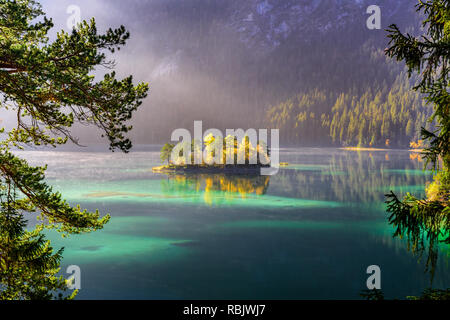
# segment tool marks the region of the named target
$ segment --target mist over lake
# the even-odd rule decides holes
[[[82,290],[78,293],[81,299],[356,299],[367,283],[366,267],[373,264],[379,265],[383,275],[382,289],[387,297],[400,297],[420,292],[430,284],[430,275],[424,272],[425,264],[408,251],[406,241],[392,237],[393,229],[387,222],[384,194],[391,190],[401,194],[411,190],[423,196],[425,184],[431,180],[430,173],[422,170],[422,164],[409,151],[369,151],[359,152],[336,149],[300,148],[282,148],[280,159],[291,164],[273,176],[223,175],[168,175],[152,173],[151,167],[159,163],[158,146],[139,146],[140,150],[127,155],[102,152],[73,152],[27,151],[18,153],[36,165],[48,163],[47,181],[73,205],[80,204],[86,208],[112,214],[111,220],[104,229],[91,234],[75,235],[63,239],[55,232],[46,232],[55,248],[65,247],[62,270],[73,263],[82,269]],[[448,283],[448,251],[440,253],[433,284],[438,287]]]
[[[346,303],[320,308],[328,300],[450,300],[450,120],[449,35],[450,0],[242,0],[0,0],[0,300],[114,300],[110,307],[131,310],[115,300],[145,300],[145,314],[152,316],[161,310],[166,319],[243,318],[287,319],[306,310],[301,305],[322,299],[321,305],[313,303],[314,312],[347,308]],[[65,314],[71,306],[60,304]]]

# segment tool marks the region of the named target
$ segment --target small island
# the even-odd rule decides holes
[[[251,143],[250,139],[247,135],[239,141],[237,137],[230,135],[224,138],[214,136],[211,133],[204,138],[203,147],[201,142],[196,140],[189,142],[183,142],[176,145],[167,143],[162,148],[160,154],[161,162],[166,164],[152,168],[152,172],[161,173],[211,173],[234,174],[260,174],[262,168],[267,168],[271,166],[270,161],[270,152],[264,142],[258,141],[255,146]]]

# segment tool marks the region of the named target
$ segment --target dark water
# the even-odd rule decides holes
[[[34,164],[48,163],[48,180],[70,203],[112,214],[112,219],[103,230],[64,239],[51,230],[48,234],[54,248],[65,247],[62,271],[69,265],[79,265],[82,273],[81,289],[78,298],[85,299],[349,299],[360,298],[359,293],[366,288],[366,267],[376,264],[381,267],[381,287],[388,298],[416,295],[430,285],[430,275],[424,271],[426,263],[408,251],[406,240],[391,237],[394,229],[388,225],[383,195],[391,190],[401,195],[408,191],[423,196],[425,183],[431,180],[430,173],[422,171],[422,164],[413,154],[406,151],[370,151],[358,152],[333,149],[282,149],[280,159],[291,164],[272,177],[208,175],[170,176],[151,173],[151,167],[158,164],[158,153],[154,151],[140,151],[126,155],[97,152],[19,152]],[[450,287],[449,246],[440,248],[433,288]]]

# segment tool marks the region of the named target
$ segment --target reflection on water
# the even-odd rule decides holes
[[[431,172],[424,171],[413,162],[403,169],[392,169],[389,163],[389,157],[387,153],[383,157],[384,162],[380,163],[371,153],[368,157],[360,153],[348,153],[344,154],[332,155],[327,164],[309,164],[293,163],[282,169],[274,176],[207,174],[164,174],[161,183],[161,191],[167,197],[187,197],[194,194],[201,194],[205,204],[209,205],[224,203],[239,199],[244,199],[251,195],[266,195],[271,180],[272,185],[271,194],[281,195],[286,198],[295,199],[308,199],[343,202],[359,204],[364,203],[378,203],[382,205],[384,201],[384,194],[391,190],[402,193],[409,191],[424,192],[424,187],[430,180]],[[265,198],[261,197],[259,201],[263,202]]]
[[[374,156],[370,154],[348,152],[343,154],[332,154],[327,165],[310,165],[292,164],[273,178],[272,184],[280,185],[280,189],[285,190],[296,197],[303,198],[311,198],[344,202],[363,203],[384,202],[384,194],[391,190],[402,193],[416,190],[423,194],[425,186],[431,178],[431,172],[424,171],[414,162],[402,164],[402,169],[393,169],[392,167],[399,164],[399,160],[394,158],[391,163],[388,154]]]
[[[406,298],[416,300],[450,300],[450,289],[447,281],[444,287],[434,286],[433,281],[438,267],[446,272],[449,268],[448,263],[450,256],[450,223],[447,208],[437,201],[421,200],[413,199],[408,196],[402,201],[391,191],[386,197],[387,211],[389,214],[388,221],[394,228],[393,237],[405,240],[407,246],[407,250],[417,257],[419,262],[425,257],[425,272],[430,274],[429,288],[427,288],[419,295],[414,296],[410,295]],[[376,289],[374,290],[363,290],[360,295],[369,300],[384,300],[384,294],[382,290]],[[438,265],[438,259],[440,255],[444,262]]]
[[[408,250],[420,259],[426,256],[425,271],[430,273],[430,284],[432,285],[439,255],[439,250],[443,249],[448,259],[450,239],[450,224],[448,212],[445,212],[444,207],[438,202],[431,202],[435,207],[431,206],[432,211],[424,209],[426,204],[424,200],[420,200],[415,210],[408,204],[403,203],[391,192],[388,202],[389,222],[395,229],[394,237],[405,238],[408,246]]]
[[[431,173],[422,171],[422,164],[403,151],[356,152],[333,149],[282,149],[279,160],[290,163],[273,176],[233,176],[218,174],[186,175],[171,175],[152,173],[151,167],[158,164],[159,152],[137,152],[128,154],[31,152],[23,155],[34,164],[48,163],[48,180],[70,203],[112,214],[111,220],[103,230],[90,234],[73,236],[64,240],[50,232],[46,234],[56,248],[65,247],[62,269],[72,264],[81,266],[83,277],[79,299],[105,298],[162,299],[357,299],[367,280],[366,267],[373,264],[379,265],[382,273],[382,288],[387,298],[398,298],[419,294],[430,285],[430,275],[424,273],[426,261],[418,261],[408,248],[408,241],[392,237],[396,229],[388,223],[384,195],[392,189],[400,198],[408,191],[425,197],[425,184],[431,180]],[[434,288],[446,288],[450,282],[448,245],[440,243],[433,284]]]
[[[416,160],[418,162],[423,162],[423,161],[422,157],[420,153],[411,153],[410,155],[410,159],[412,160]]]
[[[192,192],[202,192],[204,201],[208,205],[216,204],[222,200],[227,201],[235,199],[236,197],[245,198],[250,194],[261,195],[265,194],[269,186],[270,177],[257,175],[236,175],[214,174],[189,174],[183,175],[169,174],[166,179],[161,180],[161,189],[164,194],[171,195],[183,195]],[[220,197],[215,196],[220,192]]]

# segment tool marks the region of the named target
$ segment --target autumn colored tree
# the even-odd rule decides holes
[[[416,7],[424,15],[423,28],[425,34],[419,37],[402,33],[396,25],[390,26],[389,30],[390,46],[385,53],[389,56],[406,63],[410,74],[417,73],[420,80],[414,89],[424,94],[425,101],[432,106],[434,112],[429,121],[435,120],[436,124],[436,130],[432,131],[422,128],[421,133],[423,139],[428,145],[423,152],[423,156],[426,160],[426,165],[430,165],[434,171],[434,181],[427,189],[427,198],[419,199],[408,193],[401,201],[392,191],[388,196],[387,204],[390,215],[389,220],[396,228],[396,235],[406,236],[411,243],[411,248],[420,252],[427,246],[429,247],[428,263],[433,274],[433,266],[437,257],[437,245],[442,242],[450,245],[450,92],[449,82],[450,44],[450,0],[431,0],[419,2]]]
[[[174,144],[166,143],[162,148],[160,152],[160,160],[163,162],[167,161],[168,165],[171,161],[171,156],[173,149],[175,146]]]

